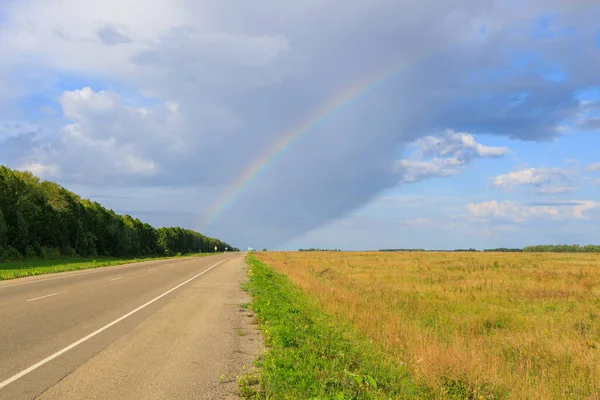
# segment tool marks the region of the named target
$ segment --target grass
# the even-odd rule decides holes
[[[266,399],[412,399],[425,397],[426,392],[412,381],[405,366],[386,362],[382,355],[369,339],[357,333],[346,324],[324,314],[318,305],[297,288],[283,275],[249,255],[249,280],[245,287],[252,296],[250,307],[255,313],[264,334],[267,349],[257,362],[261,374],[243,374],[238,382],[243,398]]]
[[[160,260],[181,257],[183,256],[175,256],[173,257],[124,258],[100,257],[92,258],[65,258],[54,260],[46,260],[40,259],[12,262],[0,262],[0,280],[5,280],[38,275],[62,272],[120,265],[139,262]],[[196,253],[184,256],[189,257],[208,256],[214,253]]]
[[[284,275],[310,297],[316,299],[321,310],[326,314],[347,322],[367,337],[398,365],[406,365],[413,379],[429,388],[431,398],[585,399],[600,398],[600,254],[537,253],[283,253],[256,253],[256,258]]]

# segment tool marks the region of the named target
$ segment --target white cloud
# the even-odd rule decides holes
[[[127,43],[131,43],[132,39],[128,37],[126,33],[114,26],[108,24],[98,28],[97,33],[98,38],[106,45],[117,45]]]
[[[536,189],[536,193],[544,195],[558,194],[565,193],[569,193],[573,192],[577,190],[577,187],[573,186],[541,186]]]
[[[600,162],[596,162],[586,167],[588,168],[585,168],[589,171],[600,171]]]
[[[461,160],[467,160],[476,157],[488,158],[499,157],[508,154],[509,149],[505,147],[493,147],[485,146],[480,143],[476,142],[473,136],[467,133],[456,132],[452,130],[447,130],[446,134],[438,137],[433,136],[429,136],[419,139],[416,143],[422,156],[428,156],[432,155],[441,156],[449,156]]]
[[[531,168],[514,171],[502,175],[496,176],[493,180],[492,185],[499,188],[507,188],[528,187],[533,188],[534,192],[538,194],[550,194],[565,193],[574,191],[578,188],[572,184],[577,177],[577,173],[576,169],[549,168],[542,167],[540,168]]]
[[[477,158],[497,158],[506,155],[510,150],[505,147],[489,147],[477,142],[472,135],[465,133],[457,133],[449,129],[445,134],[438,137],[428,136],[417,140],[414,144],[417,148],[410,158],[399,160],[396,165],[396,171],[402,175],[401,183],[412,183],[435,177],[450,177],[458,174],[464,166],[468,165]],[[430,160],[425,158],[434,156]]]
[[[85,87],[80,90],[65,91],[59,100],[65,117],[70,120],[81,120],[87,118],[89,114],[93,114],[106,113],[112,111],[119,102],[119,96],[115,93],[103,91],[95,92],[89,87]]]
[[[454,159],[445,159],[435,158],[428,161],[415,160],[407,159],[399,160],[396,167],[398,171],[402,174],[401,183],[415,183],[427,179],[437,177],[449,177],[457,175],[464,164],[461,163]]]
[[[565,202],[559,202],[537,203],[529,204],[513,201],[506,201],[500,202],[492,201],[477,203],[469,203],[466,208],[472,217],[483,219],[487,219],[510,220],[516,222],[524,222],[531,219],[546,219],[550,218],[559,219],[582,219],[588,217],[584,214],[592,210],[600,208],[600,202],[596,202],[591,200],[581,200]]]
[[[134,73],[135,68],[130,58],[172,26],[193,22],[181,6],[184,2],[177,0],[156,0],[149,2],[138,0],[123,2],[116,0],[109,0],[101,2],[87,1],[65,2],[59,0],[25,1],[11,1],[0,37],[0,46],[3,50],[3,58],[4,62],[21,63],[23,55],[35,56],[38,63],[45,66],[63,70],[119,76],[126,76]],[[130,38],[129,42],[116,46],[106,45],[106,29]],[[113,33],[113,43],[116,37]]]
[[[116,160],[115,166],[126,173],[137,174],[152,174],[156,172],[157,166],[153,161],[144,159],[138,156],[129,154],[122,160]]]
[[[16,122],[8,122],[0,123],[0,141],[5,140],[10,138],[14,138],[24,134],[28,134],[40,132],[43,128],[41,126],[32,124],[27,122]]]
[[[586,116],[578,119],[576,123],[578,128],[579,128],[586,131],[595,131],[600,130],[600,117],[594,117]]]
[[[542,168],[538,169],[532,168],[530,169],[521,170],[498,176],[494,180],[494,185],[499,187],[504,186],[512,186],[544,183],[549,181],[552,173],[546,169]]]
[[[24,171],[28,171],[37,176],[44,179],[52,178],[56,178],[60,176],[60,167],[54,164],[46,165],[38,163],[32,163],[30,164],[26,164],[20,167],[19,169]]]
[[[46,142],[40,139],[38,141],[47,145],[39,147],[22,162],[32,169],[46,175],[60,170],[62,181],[94,183],[107,182],[117,183],[129,177],[150,177],[160,172],[160,165],[153,159],[158,156],[161,161],[174,160],[194,150],[192,146],[182,144],[185,133],[180,130],[177,112],[177,105],[171,102],[147,107],[134,107],[124,104],[123,98],[116,93],[107,91],[94,91],[87,86],[80,90],[65,91],[59,99],[63,113],[68,122],[60,129],[58,137]],[[53,169],[43,168],[48,165],[57,166]]]

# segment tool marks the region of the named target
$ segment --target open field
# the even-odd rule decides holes
[[[73,258],[62,258],[54,260],[44,260],[40,259],[11,262],[0,262],[0,280],[12,279],[30,276],[87,269],[127,264],[139,262],[159,260],[177,257],[161,257],[127,258],[103,257],[88,258],[75,257]],[[188,257],[194,257],[211,255],[215,253],[193,253],[185,256]]]
[[[317,301],[323,311],[349,323],[372,340],[395,364],[406,366],[416,381],[427,386],[435,398],[509,398],[513,399],[600,398],[600,254],[532,253],[350,253],[304,252],[284,253],[256,252],[255,257],[282,273]]]
[[[284,275],[249,255],[249,281],[243,285],[252,296],[252,302],[248,305],[255,313],[263,332],[267,349],[257,363],[260,368],[260,374],[246,374],[241,376],[238,382],[242,397],[253,399],[334,399],[339,400],[362,399],[427,399],[428,389],[415,383],[405,366],[384,359],[379,349],[365,336],[357,333],[348,323],[339,323],[336,318],[323,313],[313,299],[309,298]]]

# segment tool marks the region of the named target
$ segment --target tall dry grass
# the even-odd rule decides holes
[[[280,253],[257,253],[258,258],[287,275],[293,282],[318,299],[325,311],[348,321],[382,347],[388,355],[398,362],[404,363],[441,398],[468,395],[472,398],[548,399],[555,398],[600,398],[600,254],[505,253],[357,253],[298,252]]]

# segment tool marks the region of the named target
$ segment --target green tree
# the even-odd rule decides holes
[[[58,253],[67,256],[77,255],[84,256],[122,256],[129,257],[138,256],[167,255],[203,251],[212,251],[215,245],[220,249],[227,247],[234,251],[240,251],[217,239],[206,237],[197,232],[177,227],[155,229],[150,225],[128,215],[121,216],[95,202],[84,199],[53,182],[42,181],[31,173],[14,171],[0,165],[0,261],[19,258],[37,256],[54,258]]]
[[[5,246],[6,246],[7,240],[7,236],[8,228],[6,224],[2,210],[0,208],[0,253]]]

